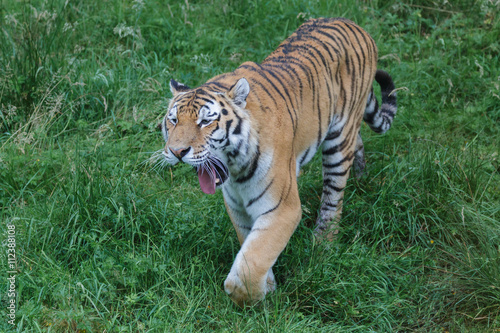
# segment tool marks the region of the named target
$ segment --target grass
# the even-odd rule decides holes
[[[55,0],[3,2],[0,8],[0,214],[2,237],[7,237],[6,222],[16,225],[17,281],[17,332],[152,332],[171,331],[362,332],[371,331],[464,332],[497,332],[500,328],[500,172],[498,149],[500,142],[500,14],[497,2],[485,0],[331,1],[135,1],[66,2]],[[190,167],[182,166],[158,170],[143,162],[164,144],[156,128],[170,97],[168,81],[173,78],[195,87],[217,74],[233,70],[243,61],[260,61],[307,18],[345,16],[357,22],[373,36],[379,47],[379,67],[390,71],[398,87],[399,109],[392,129],[382,137],[362,127],[367,157],[367,171],[360,180],[350,179],[339,237],[333,244],[316,244],[312,235],[321,192],[321,164],[319,155],[305,168],[299,182],[304,218],[275,266],[278,289],[259,306],[245,311],[236,308],[225,294],[222,285],[239,247],[220,194],[204,196]],[[1,283],[0,331],[16,330],[6,321],[6,283]],[[4,249],[0,254],[4,268],[8,259]]]

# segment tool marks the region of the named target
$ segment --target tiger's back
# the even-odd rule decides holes
[[[286,40],[262,63],[262,67],[274,70],[282,75],[284,96],[294,96],[287,102],[295,112],[291,114],[295,133],[294,146],[300,166],[309,161],[329,133],[339,130],[344,125],[345,136],[359,128],[367,97],[372,85],[377,63],[377,49],[375,43],[367,33],[352,22],[341,18],[317,19],[308,21]],[[314,128],[317,135],[312,138],[310,134]],[[289,95],[288,90],[294,91]]]
[[[396,111],[396,102],[392,80],[388,74],[377,69],[377,49],[373,40],[366,32],[349,20],[339,18],[335,19],[314,19],[305,23],[260,64],[245,62],[234,71],[214,77],[199,88],[191,89],[174,81],[171,86],[174,96],[164,121],[163,130],[166,142],[165,155],[169,163],[186,162],[198,168],[199,183],[205,193],[214,193],[215,187],[221,185],[227,210],[242,246],[225,282],[225,289],[232,299],[240,305],[263,298],[275,285],[272,267],[301,219],[301,208],[296,179],[301,166],[311,160],[317,150],[321,148],[323,159],[323,188],[320,212],[317,220],[316,233],[331,239],[338,229],[337,225],[342,209],[343,193],[352,164],[361,172],[365,164],[363,144],[359,131],[362,118],[377,132],[384,132],[389,128]],[[375,78],[382,88],[382,105],[379,109],[371,84]]]
[[[377,63],[377,49],[373,40],[367,33],[352,22],[343,18],[315,19],[305,23],[260,64],[249,62],[244,63],[233,72],[221,75],[210,80],[206,84],[217,83],[229,88],[233,84],[236,78],[245,76],[252,88],[247,98],[247,109],[251,111],[255,118],[266,124],[273,123],[276,127],[270,130],[266,137],[275,142],[273,133],[293,144],[299,167],[307,163],[313,156],[329,132],[336,131],[345,125],[344,131],[351,137],[357,134],[356,129],[359,128],[367,98],[371,90]],[[315,130],[316,136],[310,135]]]

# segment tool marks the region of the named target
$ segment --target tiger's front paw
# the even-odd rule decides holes
[[[254,288],[250,288],[247,283],[241,280],[239,276],[235,274],[229,274],[224,283],[224,290],[229,296],[239,307],[243,308],[246,306],[250,306],[257,302],[258,300],[262,299],[264,295],[259,295],[255,293]]]
[[[231,271],[224,283],[224,290],[237,305],[243,308],[246,306],[251,306],[264,298],[266,293],[275,290],[275,285],[274,276],[270,269],[271,275],[266,274],[263,279],[258,279],[258,281],[251,282],[248,279],[242,280],[237,272]]]

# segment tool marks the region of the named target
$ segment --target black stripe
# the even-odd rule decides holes
[[[248,172],[245,176],[238,178],[236,180],[237,183],[242,183],[247,181],[252,178],[255,173],[256,169],[257,169],[260,156],[260,151],[259,147],[257,147],[257,151],[252,160],[249,171]]]
[[[289,93],[288,86],[284,84],[282,80],[278,77],[274,71],[265,71],[268,73],[276,80],[278,81],[287,96],[289,101],[291,105],[291,109],[294,113],[295,118],[293,118],[291,114],[290,115],[292,121],[292,125],[294,129],[294,133],[296,128],[295,124],[295,119],[296,119],[297,119],[297,114],[293,104],[292,98]],[[271,84],[272,81],[268,79],[268,80]],[[290,107],[288,110],[289,114],[290,112]],[[282,97],[284,96],[279,92]]]
[[[332,155],[342,150],[346,147],[347,143],[347,136],[345,136],[343,140],[339,143],[327,149],[323,149],[322,153],[324,154],[322,155]],[[344,128],[345,130],[345,127]]]
[[[324,176],[345,176],[347,174],[348,170],[347,168],[346,170],[339,172],[328,172],[324,173]]]
[[[226,138],[229,139],[229,133],[230,127],[233,121],[232,119],[228,120],[226,122]]]
[[[370,53],[368,42],[366,41],[365,32],[358,27],[354,25],[349,26],[349,28],[354,33],[353,28],[357,30],[358,34],[354,34],[354,35],[359,44],[361,51],[363,62],[363,67],[362,69],[366,71],[366,61],[368,58],[368,56],[371,56],[371,51]],[[364,48],[358,38],[358,35],[362,37],[366,47],[368,54],[365,54],[365,52]],[[365,89],[365,80],[361,80],[361,90],[364,91]],[[369,72],[372,73],[372,67],[370,64],[370,67]],[[367,81],[368,86],[369,86],[373,83]]]
[[[206,102],[206,103],[213,104],[214,104],[213,100],[208,99],[203,97],[198,97],[198,99],[200,99]]]
[[[299,101],[303,101],[303,86],[301,78],[294,67],[290,66],[289,62],[283,63],[272,61],[273,62],[279,64],[283,66],[278,66],[271,63],[266,63],[262,66],[276,68],[283,77],[283,74],[287,74],[289,77],[291,81],[298,82],[299,84],[299,95],[300,97],[298,101],[297,100],[297,96],[295,96],[296,101],[297,101],[297,105],[300,105]]]
[[[322,62],[325,69],[329,74],[331,77],[331,70],[327,63],[327,62],[322,53],[322,52],[315,47],[310,46],[309,49],[314,50],[315,50],[321,59]],[[330,57],[330,59],[334,59],[332,55],[322,40],[318,38],[313,36],[309,36],[308,38],[316,41],[329,53]]]
[[[280,206],[283,199],[283,196],[281,196],[280,199],[276,205],[272,208],[261,214],[259,217],[270,213],[277,209]]]
[[[222,141],[227,140],[227,138],[217,139],[210,138],[211,141],[217,142],[221,143]]]
[[[232,134],[235,135],[237,135],[241,133],[241,125],[242,121],[240,117],[238,120],[238,122]]]
[[[345,137],[343,141],[338,144],[331,147],[327,149],[322,151],[322,154],[325,155],[332,155],[344,149],[346,144],[346,139]]]
[[[214,140],[210,137],[219,129],[219,126],[217,122],[216,126],[209,135],[209,139]]]
[[[332,203],[325,201],[321,204],[324,206],[332,208],[337,208],[337,204]]]
[[[274,178],[267,186],[259,195],[254,198],[250,200],[246,206],[247,208],[249,207],[263,196],[273,183],[274,182]]]
[[[267,89],[261,82],[256,80],[252,78],[249,78],[250,82],[252,82],[252,85],[257,85],[261,88],[263,92],[265,92],[274,103],[275,104],[275,108],[278,109],[278,105],[276,99],[275,101],[274,95],[270,93]],[[260,104],[262,104],[261,102]]]
[[[336,24],[335,26],[331,26],[327,25],[321,26],[322,29],[326,29],[335,31],[336,32],[335,36],[343,37],[341,38],[345,41],[341,41],[339,40],[341,47],[342,45],[345,49],[345,46],[350,44],[350,42],[348,38],[344,35],[345,29],[344,31],[340,31],[339,29],[340,25]]]
[[[358,31],[360,36],[362,36],[363,39],[366,45],[367,46],[371,46],[374,51],[376,48],[373,38],[365,33],[360,27],[353,24],[350,26]],[[368,38],[368,42],[367,40],[366,35]],[[368,47],[368,51],[370,51]]]
[[[382,110],[382,114],[391,118],[393,118],[395,116],[395,112],[386,108],[383,108]]]
[[[296,120],[297,118],[297,113],[296,109],[298,108],[300,100],[298,99],[297,94],[294,93],[293,89],[295,85],[294,84],[290,84],[290,82],[294,82],[293,78],[292,77],[289,72],[290,72],[290,68],[289,68],[285,70],[282,68],[278,68],[278,70],[269,70],[269,73],[272,73],[274,77],[274,75],[279,75],[287,85],[282,84],[284,88],[287,92],[290,87],[292,90],[292,97],[287,93],[291,103]],[[285,76],[285,74],[288,74],[288,80]],[[293,95],[293,98],[295,102],[296,103],[293,103],[292,98]],[[278,81],[279,81],[279,77],[275,77]],[[265,65],[264,65],[263,67],[269,67]],[[302,97],[302,93],[301,91],[301,95]]]
[[[307,74],[307,77],[309,85],[312,85],[313,76],[310,68],[305,65],[304,64],[302,60],[292,56],[282,57],[284,56],[277,56],[279,57],[274,57],[270,59],[266,59],[266,62],[262,65],[267,65],[269,60],[270,63],[271,61],[276,62],[282,64],[292,65],[292,64],[299,67],[303,72]],[[291,66],[287,66],[290,67],[291,69]]]
[[[227,85],[220,83],[216,81],[213,81],[205,83],[205,85],[213,85],[217,87],[222,88],[224,90],[228,90]]]
[[[378,101],[374,95],[372,95],[372,98],[374,101],[375,102],[374,111],[370,113],[365,113],[363,118],[365,122],[369,124],[373,124],[373,123],[375,116],[378,112],[379,106]]]
[[[352,29],[349,24],[345,24],[345,28],[346,27],[350,30],[352,34],[355,38],[357,42],[361,49],[362,49],[361,43],[360,42],[357,36],[357,35]],[[357,52],[355,52],[356,55],[358,59],[358,61],[360,65],[360,71],[362,70],[361,66],[361,62],[359,56]],[[345,31],[344,27],[342,26],[340,26],[338,27]],[[352,46],[352,42],[351,40],[351,44]],[[352,49],[356,50],[355,48]]]
[[[314,69],[316,73],[316,77],[319,78],[320,74],[316,66],[315,61],[319,66],[320,62],[317,57],[312,51],[313,49],[318,54],[325,69],[328,67],[324,58],[320,51],[315,48],[310,46],[309,47],[302,45],[298,45],[300,46],[296,46],[296,50],[302,50],[306,53],[301,54],[310,62]],[[311,88],[313,95],[312,99],[316,102],[316,106],[318,118],[318,131],[317,148],[321,144],[322,132],[322,127],[320,101],[320,96],[317,94],[315,85],[317,84],[313,81],[313,85]],[[327,82],[327,88],[329,91],[329,86]],[[307,55],[311,55],[312,59],[307,56]]]
[[[325,163],[323,163],[323,167],[326,168],[333,168],[337,167],[341,165],[347,161],[351,160],[354,156],[353,154],[352,154],[345,157],[340,161],[336,163],[331,164]]]
[[[206,90],[207,88],[202,86],[202,87],[197,88],[194,92],[194,98],[204,98],[200,96],[207,96],[213,99],[214,97],[210,91]]]
[[[307,157],[310,150],[310,146],[306,151],[302,158],[301,159],[299,163],[299,166],[301,166],[304,162]]]
[[[334,194],[327,189],[325,188],[324,187],[322,192],[324,196],[332,196],[330,195]]]
[[[251,66],[247,65],[243,65],[238,68],[245,68],[257,73],[267,81],[281,97],[285,102],[287,104],[287,99],[283,95],[276,85],[265,75],[264,76],[264,72],[261,68],[257,69]],[[291,119],[293,128],[294,128],[294,134],[296,129],[295,122],[295,121],[291,113],[290,109],[287,105],[287,110]],[[274,100],[274,98],[270,93],[270,95]],[[270,71],[266,71],[266,72],[271,73]]]
[[[342,104],[342,109],[336,111],[339,112],[340,110],[340,119],[342,119],[344,115],[344,112],[346,108],[347,99],[347,95],[346,90],[345,90],[343,85],[341,83],[340,88],[341,88],[340,92],[342,99],[343,103]]]
[[[330,34],[325,31],[321,30],[317,30],[316,32],[331,39],[334,43],[335,41],[335,46],[338,46],[338,36]],[[336,47],[335,49],[334,44],[329,44],[336,54],[338,56],[340,56],[340,52]],[[332,54],[328,51],[333,60],[334,59],[335,59]]]
[[[230,195],[228,191],[225,191],[224,194],[224,198],[226,198],[226,197],[232,201],[235,205],[239,207],[240,205],[240,203],[234,198]]]
[[[252,229],[248,226],[239,224],[236,224],[240,229],[250,230]]]
[[[364,35],[365,34],[360,31],[359,30],[357,34],[352,28],[352,25],[347,25],[346,23],[346,27],[351,31],[359,46],[359,50],[361,50],[361,52],[362,56],[360,60],[359,52],[355,52],[355,54],[358,60],[360,73],[361,75],[364,69],[365,71],[366,63],[365,65],[366,56],[364,50],[364,48],[360,41],[357,35],[361,35],[363,38],[366,46],[366,38],[365,40]],[[365,80],[361,80],[361,83],[360,92],[364,91],[365,89]],[[366,83],[371,84],[371,82],[366,82]],[[361,59],[362,59],[362,63],[361,64]]]
[[[320,76],[320,72],[318,70],[315,63],[319,63],[318,59],[316,57],[311,51],[313,48],[302,45],[296,47],[297,51],[302,50],[303,50],[302,56],[307,60],[308,60],[314,69],[316,74],[315,75],[316,78]],[[315,97],[315,93],[317,89],[315,87],[315,82],[314,78],[311,73],[311,82],[309,82],[312,89],[311,89],[313,93],[313,100],[317,100]],[[293,57],[285,57],[284,59],[286,62],[289,58],[293,59]],[[302,58],[299,62],[304,63],[304,61]]]
[[[342,131],[340,130],[333,132],[329,132],[325,138],[324,140],[327,141],[332,140],[337,138],[341,135]]]
[[[361,80],[361,85],[359,88],[355,83],[355,69],[353,66],[353,75],[351,79],[352,87],[354,91],[351,96],[350,104],[351,106],[354,104],[353,100],[359,100],[360,96],[365,89],[364,86],[366,80]],[[353,24],[349,24],[348,25],[346,21],[345,27],[350,30],[350,31],[356,40],[363,55],[362,60],[363,58],[363,65],[362,67],[359,54],[355,48],[353,48],[355,52],[354,52],[358,60],[359,67],[360,71],[360,76],[365,66],[365,55],[360,40],[358,39],[358,35],[352,28]],[[364,33],[358,28],[359,35],[361,35],[366,43],[366,39],[364,39]],[[348,32],[341,26],[339,26],[342,30]],[[366,82],[371,85],[371,80],[370,82]]]
[[[329,179],[325,179],[323,182],[323,186],[331,189],[337,192],[341,192],[343,191],[345,187],[338,187],[334,185],[333,181]]]
[[[242,119],[233,109],[233,113],[234,115],[237,119],[237,124],[232,134],[234,135],[238,135],[241,134],[241,127]]]

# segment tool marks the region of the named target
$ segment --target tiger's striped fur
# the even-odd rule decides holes
[[[317,150],[321,148],[323,159],[323,189],[320,212],[315,233],[331,238],[336,231],[342,208],[343,192],[353,162],[358,174],[362,172],[365,164],[360,128],[362,118],[376,132],[383,133],[389,129],[396,112],[396,98],[391,77],[386,73],[377,69],[377,49],[373,40],[366,32],[348,19],[312,19],[305,23],[260,64],[245,62],[234,71],[214,77],[195,90],[171,80],[171,89],[174,96],[164,119],[162,129],[166,143],[164,155],[168,163],[186,162],[197,168],[200,184],[204,192],[213,194],[216,185],[222,187],[226,207],[237,234],[241,247],[224,285],[227,293],[240,306],[262,299],[266,293],[276,288],[272,267],[301,219],[301,209],[296,180],[301,166],[310,161]],[[383,104],[379,107],[371,85],[374,79],[381,85]]]

